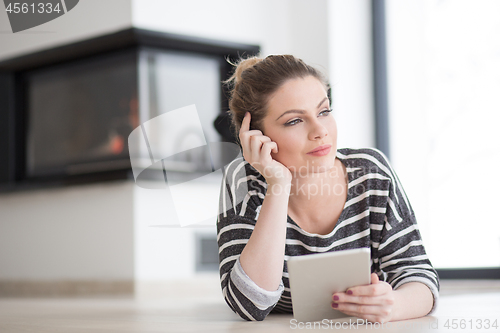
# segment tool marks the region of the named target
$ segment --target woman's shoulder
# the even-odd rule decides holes
[[[386,174],[388,176],[392,176],[392,168],[387,157],[383,152],[376,148],[367,147],[365,148],[342,148],[337,150],[337,157],[345,162],[346,165],[352,169],[361,171],[365,170],[367,173],[374,172]]]
[[[267,183],[264,177],[242,157],[237,157],[224,168],[224,182],[229,186],[229,190],[233,192],[233,195],[246,196],[247,194],[256,195],[262,198],[261,194],[265,194],[267,189]]]
[[[224,174],[220,201],[221,203],[220,212],[226,212],[231,208],[236,215],[244,216],[256,220],[259,211],[266,193],[267,188],[267,184],[264,177],[242,157],[238,157],[224,167]]]
[[[231,180],[238,181],[242,179],[247,179],[245,180],[253,179],[257,178],[265,182],[265,178],[253,167],[242,157],[238,157],[225,166],[224,170],[225,176],[228,180],[230,178]]]
[[[345,156],[346,158],[371,159],[370,157],[374,158],[379,161],[387,163],[388,158],[383,152],[376,148],[370,147],[365,147],[363,148],[340,148],[337,150],[338,154]]]

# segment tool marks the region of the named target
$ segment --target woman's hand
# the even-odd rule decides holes
[[[271,152],[278,153],[278,147],[276,142],[271,141],[271,139],[263,134],[260,130],[250,130],[250,124],[251,116],[249,112],[247,112],[244,118],[239,132],[239,136],[243,151],[243,157],[258,171],[264,176],[268,184],[286,184],[290,183],[292,179],[292,175],[289,169],[282,164],[272,158]]]
[[[393,309],[395,298],[394,292],[391,285],[384,281],[380,281],[376,273],[371,273],[371,285],[359,286],[350,288],[344,293],[335,293],[332,297],[333,302],[331,307],[348,315],[358,317],[373,322],[385,323],[392,319]]]

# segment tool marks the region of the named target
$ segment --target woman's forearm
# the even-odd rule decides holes
[[[433,304],[433,295],[429,288],[425,284],[418,282],[410,282],[403,285],[394,291],[395,297],[392,317],[390,321],[394,321],[410,319],[422,317],[428,314],[432,308]]]
[[[260,287],[269,291],[274,291],[278,289],[282,278],[286,236],[286,223],[287,217],[290,186],[287,184],[276,184],[274,185],[268,185],[266,196],[263,202],[259,216],[251,236],[242,252],[240,256],[240,262],[243,269],[248,276]]]

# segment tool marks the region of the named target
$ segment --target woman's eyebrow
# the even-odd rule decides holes
[[[304,114],[307,112],[303,110],[299,110],[293,109],[291,110],[289,110],[280,115],[276,120],[276,121],[280,119],[283,116],[290,113]],[[327,100],[328,100],[328,97],[326,97],[318,104],[317,108],[320,108],[323,103]]]

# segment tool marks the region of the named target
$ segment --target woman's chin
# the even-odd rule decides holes
[[[303,162],[298,164],[292,163],[282,163],[296,176],[294,177],[300,176],[304,177],[313,174],[319,174],[328,172],[334,168],[335,168],[335,156],[333,155],[331,156],[326,156],[320,159],[308,160],[300,161]]]

